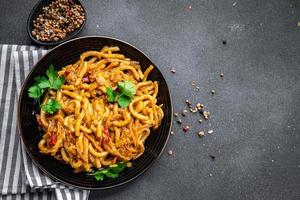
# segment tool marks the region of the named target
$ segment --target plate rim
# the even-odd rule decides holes
[[[145,53],[135,46],[123,40],[108,36],[102,35],[101,36],[97,35],[92,35],[90,36],[85,36],[71,39],[58,45],[49,51],[43,56],[40,58],[27,75],[23,83],[22,84],[20,92],[18,93],[17,114],[17,127],[22,146],[25,150],[27,154],[36,166],[46,175],[52,179],[66,185],[81,189],[90,190],[105,190],[121,186],[132,181],[136,179],[142,175],[151,168],[151,167],[161,156],[165,149],[169,139],[173,124],[173,104],[171,96],[172,96],[167,82],[165,78],[159,69]],[[140,52],[152,63],[162,76],[162,77],[166,84],[168,91],[167,95],[170,100],[171,115],[170,118],[170,126],[168,127],[167,136],[166,140],[162,148],[156,158],[139,173],[129,179],[117,184],[109,186],[97,187],[96,188],[92,187],[87,187],[75,185],[67,182],[53,175],[41,166],[31,153],[27,146],[25,144],[23,136],[23,132],[21,126],[20,114],[22,94],[23,94],[28,81],[35,68],[40,64],[41,60],[53,51],[61,46],[65,45],[67,43],[77,40],[85,39],[86,38],[94,38],[111,39],[125,44],[132,47]]]

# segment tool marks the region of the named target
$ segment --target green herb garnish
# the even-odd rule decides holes
[[[28,93],[29,97],[36,99],[38,99],[41,95],[42,97],[42,95],[44,91],[45,90],[41,88],[37,85],[35,85],[31,86],[28,90]]]
[[[43,77],[36,77],[35,79],[37,86],[43,89],[43,88],[47,88],[50,87],[50,83],[49,82],[45,76],[41,76]]]
[[[54,114],[56,112],[60,109],[61,109],[61,105],[55,100],[53,99],[49,99],[47,103],[42,106],[42,110],[50,114]]]
[[[50,65],[47,71],[46,72],[47,75],[49,79],[48,81],[49,83],[49,87],[52,89],[59,90],[63,84],[65,80],[64,79],[63,77],[58,77],[58,75],[56,71],[55,70],[53,65]]]
[[[127,80],[123,82],[119,82],[117,85],[117,86],[120,90],[122,94],[120,95],[126,95],[124,96],[132,97],[134,96],[136,92],[136,88],[134,84],[131,81]]]
[[[119,96],[118,95],[118,100],[117,101],[119,105],[123,108],[127,107],[130,103],[132,99],[132,98],[123,94]]]
[[[65,81],[63,77],[59,77],[57,71],[55,70],[53,65],[50,65],[46,72],[47,77],[45,76],[39,76],[35,78],[35,82],[33,86],[31,86],[28,90],[28,96],[35,99],[39,99],[43,94],[46,89],[51,88],[49,89],[59,90],[64,83]],[[46,104],[42,106],[42,109],[46,112],[52,114],[56,112],[57,110],[61,108],[61,106],[58,102],[53,99],[50,99]]]
[[[105,177],[110,178],[117,178],[122,171],[127,167],[126,163],[122,162],[120,162],[115,164],[110,166],[110,167],[105,169],[99,170],[93,173],[94,176],[97,181],[103,181]]]
[[[110,87],[111,88],[107,88],[106,92],[108,96],[108,101],[110,102],[114,102],[115,99],[117,95],[116,91],[115,91]]]
[[[136,86],[131,81],[127,80],[123,82],[119,82],[117,85],[119,92],[115,91],[110,87],[111,88],[107,88],[106,92],[108,96],[108,101],[111,102],[117,101],[119,105],[123,108],[127,107],[130,103],[132,100],[132,99],[136,92]]]
[[[42,96],[43,92],[45,91],[44,89],[50,88],[52,89],[59,90],[65,81],[63,77],[58,77],[58,75],[56,71],[55,70],[53,65],[50,65],[46,72],[47,76],[39,76],[35,78],[35,84],[28,89],[29,94],[28,92],[29,97],[37,99]]]

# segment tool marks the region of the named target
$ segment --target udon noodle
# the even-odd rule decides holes
[[[89,172],[94,168],[106,167],[121,161],[127,162],[136,159],[144,153],[144,142],[150,134],[152,129],[156,129],[159,127],[164,114],[162,110],[162,105],[157,105],[158,83],[147,79],[149,74],[154,68],[150,65],[143,73],[138,61],[133,61],[121,54],[117,53],[119,47],[115,46],[113,47],[105,47],[98,51],[89,51],[82,53],[79,60],[73,64],[67,65],[58,72],[58,75],[65,78],[65,82],[61,89],[56,91],[49,89],[46,93],[42,103],[43,105],[51,98],[56,100],[63,107],[52,115],[47,114],[41,109],[37,118],[40,125],[45,132],[40,141],[38,146],[41,153],[50,155],[72,166],[76,172],[84,171]],[[107,98],[106,89],[110,87],[116,88],[117,82],[130,81],[135,85],[136,92],[130,104],[125,108],[120,107],[117,102],[110,103]]]

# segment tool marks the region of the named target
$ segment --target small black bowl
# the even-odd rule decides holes
[[[68,185],[85,189],[92,189],[97,190],[110,188],[124,184],[134,179],[139,176],[147,170],[161,154],[167,142],[171,128],[172,122],[172,112],[173,112],[170,94],[167,84],[162,74],[159,70],[144,53],[128,43],[110,37],[94,36],[84,37],[71,40],[54,48],[41,59],[33,68],[23,84],[19,97],[17,118],[18,122],[18,127],[22,143],[27,153],[38,167],[48,176]],[[99,50],[104,46],[119,46],[121,53],[135,61],[139,61],[143,71],[150,65],[154,65],[154,70],[149,74],[148,79],[159,81],[159,90],[157,98],[158,104],[163,104],[164,117],[160,127],[156,130],[152,131],[145,143],[145,150],[143,155],[137,159],[133,161],[133,167],[121,173],[119,177],[115,179],[107,179],[103,181],[96,181],[94,177],[84,172],[78,173],[74,173],[72,168],[68,165],[60,162],[50,156],[39,153],[38,144],[43,133],[38,129],[38,125],[35,117],[33,113],[37,113],[40,107],[35,104],[33,99],[28,97],[28,89],[34,82],[34,78],[38,76],[44,75],[49,65],[53,64],[57,71],[67,65],[76,62],[79,58],[81,53],[91,50]]]
[[[50,4],[53,0],[39,0],[37,4],[34,6],[29,15],[27,22],[27,30],[28,34],[32,40],[36,43],[40,45],[47,46],[54,46],[62,43],[76,36],[83,28],[87,19],[87,14],[83,5],[81,1],[79,0],[71,0],[75,3],[79,5],[83,8],[83,11],[85,16],[85,20],[84,20],[82,25],[77,29],[70,33],[63,39],[56,41],[48,41],[50,42],[44,41],[40,41],[35,38],[32,34],[33,26],[33,20],[34,20],[39,16],[37,15],[41,14],[42,8]]]

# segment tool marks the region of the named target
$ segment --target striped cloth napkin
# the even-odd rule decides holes
[[[47,51],[39,49],[33,46],[9,45],[0,45],[0,124],[0,199],[20,199],[29,200],[34,199],[61,200],[87,200],[90,192],[86,190],[81,190],[63,185],[51,179],[45,175],[35,165],[22,147],[19,138],[16,125],[17,99],[23,82],[26,76],[34,65]]]

